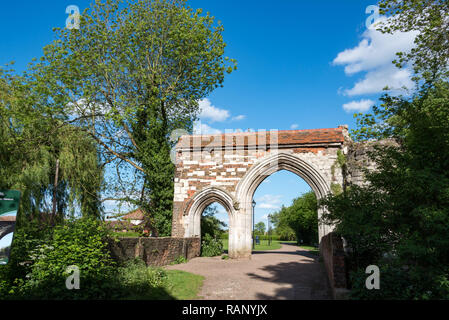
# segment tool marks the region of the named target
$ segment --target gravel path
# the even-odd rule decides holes
[[[201,257],[195,258],[184,264],[173,265],[165,268],[181,270],[201,275],[205,277],[202,289],[199,295],[204,299],[223,300],[287,299],[291,300],[300,299],[332,299],[323,264],[318,261],[318,256],[312,254],[308,251],[292,244],[283,244],[279,250],[254,252],[251,259],[232,259],[224,260],[219,257]]]

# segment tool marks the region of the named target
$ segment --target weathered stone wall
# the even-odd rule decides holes
[[[347,294],[347,272],[345,260],[345,254],[343,246],[343,239],[332,232],[321,238],[320,249],[320,253],[324,263],[334,298],[337,299],[344,298],[345,294]]]
[[[365,179],[365,171],[372,171],[376,169],[375,163],[370,159],[369,154],[371,152],[375,152],[375,146],[386,146],[397,145],[394,141],[389,139],[384,139],[386,140],[363,142],[348,142],[347,147],[348,151],[346,156],[347,160],[347,164],[348,174],[347,178],[348,182],[361,186],[366,185],[367,181]]]
[[[180,238],[165,237],[161,238],[119,238],[118,243],[113,240],[108,244],[114,259],[121,262],[136,258],[141,258],[148,266],[160,266],[167,265],[174,261],[181,256],[187,259],[191,259],[200,255],[200,250],[201,246],[200,242],[200,238]]]

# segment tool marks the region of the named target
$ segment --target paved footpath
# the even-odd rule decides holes
[[[280,249],[275,250],[254,252],[251,259],[232,259],[224,260],[219,257],[200,257],[191,259],[188,263],[168,266],[167,269],[181,270],[205,276],[204,284],[199,295],[204,299],[223,300],[287,299],[291,300],[300,299],[331,299],[331,294],[323,264],[319,262],[317,256],[293,244],[283,244]]]

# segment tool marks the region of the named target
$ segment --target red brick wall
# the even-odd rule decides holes
[[[179,238],[166,237],[162,238],[119,238],[119,242],[111,241],[109,244],[109,248],[113,257],[116,261],[121,262],[136,258],[140,258],[145,261],[148,266],[162,266],[167,265],[174,261],[181,256],[187,259],[191,259],[200,255],[200,250],[201,246],[200,242],[200,238]]]
[[[325,266],[329,281],[331,287],[333,292],[334,296],[337,289],[346,289],[347,287],[346,269],[345,260],[345,255],[343,247],[343,242],[341,238],[332,232],[322,238],[320,245],[320,252]]]

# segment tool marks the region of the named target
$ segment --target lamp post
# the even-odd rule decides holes
[[[252,216],[253,225],[252,234],[252,239],[253,245],[252,247],[254,251],[255,248],[255,239],[254,235],[255,221],[255,216],[254,216],[256,203],[253,198],[252,205],[252,214],[253,218]]]
[[[268,245],[271,246],[271,231],[270,224],[271,218],[271,214],[268,214],[267,218],[268,230],[268,237],[269,235]]]

